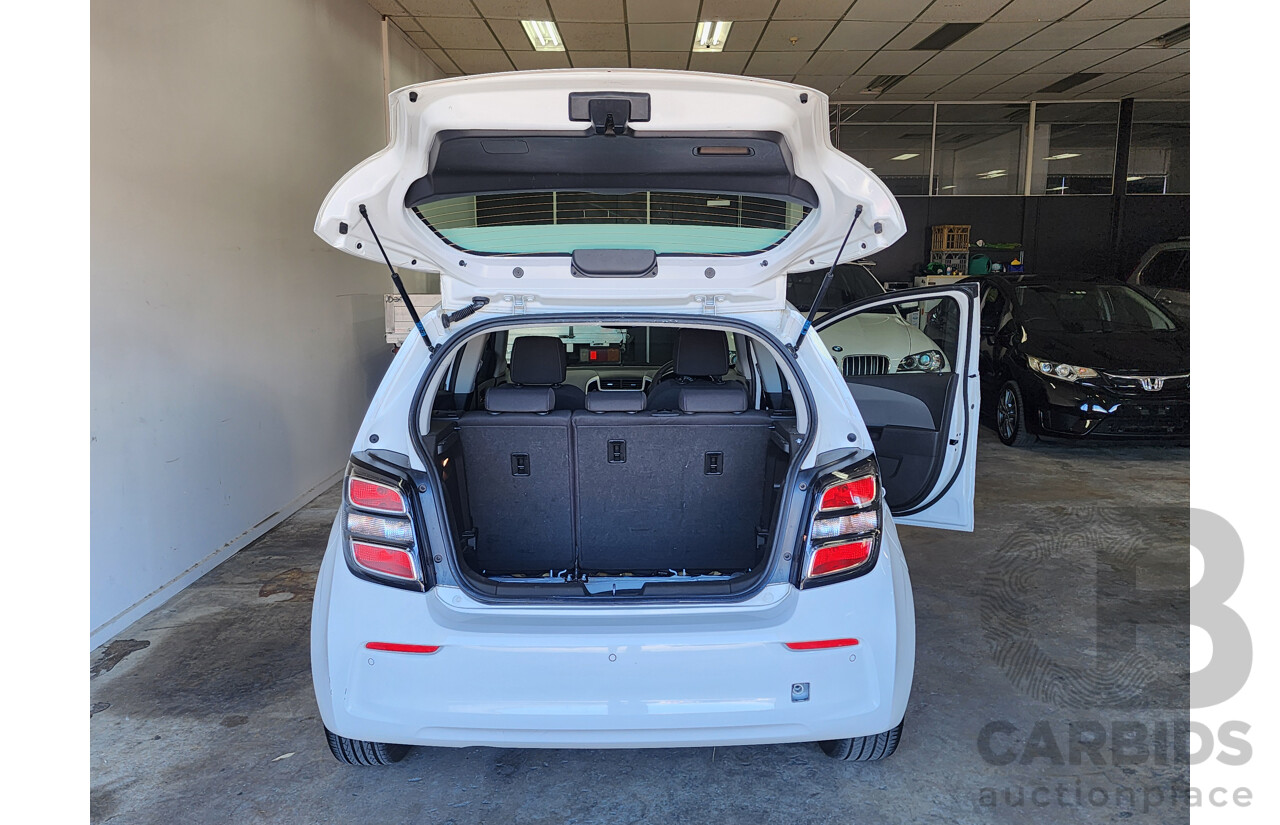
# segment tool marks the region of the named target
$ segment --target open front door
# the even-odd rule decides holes
[[[881,470],[886,503],[899,523],[969,531],[973,529],[976,442],[979,395],[977,360],[978,287],[974,283],[906,290],[859,301],[830,314],[814,325],[827,352],[836,362],[870,432]]]

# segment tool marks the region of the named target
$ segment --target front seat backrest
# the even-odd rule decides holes
[[[724,383],[723,377],[730,369],[728,344],[725,333],[716,330],[696,329],[681,329],[677,337],[674,352],[672,377],[662,380],[651,389],[647,405],[648,410],[678,410],[680,389],[694,387],[721,388],[730,389],[736,386]]]
[[[523,336],[516,339],[512,347],[509,368],[509,379],[512,384],[529,387],[549,387],[554,391],[556,400],[555,410],[585,410],[586,397],[584,391],[575,386],[564,384],[567,370],[567,360],[564,345],[558,338],[547,336]]]

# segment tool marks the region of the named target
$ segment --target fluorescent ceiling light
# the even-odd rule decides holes
[[[714,207],[731,206],[731,200],[727,199],[711,199],[706,202],[707,207]]]
[[[521,24],[535,51],[550,52],[550,51],[561,52],[566,51],[563,42],[554,22],[548,21],[540,21],[522,20]]]
[[[956,185],[948,185],[940,187],[940,190],[944,190],[957,188],[956,187]]]
[[[1145,176],[1141,176],[1132,175],[1125,178],[1129,182],[1141,180],[1145,178]]]
[[[1060,186],[1050,187],[1045,191],[1057,191],[1069,189],[1069,185],[1062,185]]]
[[[1048,161],[1059,160],[1079,157],[1081,153],[1060,153],[1043,159]]]
[[[894,157],[890,160],[897,161],[903,161],[912,159],[919,156],[919,153],[904,153]]]
[[[702,21],[697,24],[692,52],[703,53],[722,52],[732,25],[732,21]]]
[[[1007,175],[1007,170],[999,169],[977,174],[977,177],[987,179],[995,178]]]

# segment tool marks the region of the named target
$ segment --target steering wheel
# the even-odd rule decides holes
[[[657,385],[659,381],[673,374],[674,374],[674,360],[665,363],[655,372],[650,382],[650,390]]]

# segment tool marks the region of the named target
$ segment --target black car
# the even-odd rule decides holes
[[[1190,425],[1189,332],[1146,295],[1119,281],[1023,275],[993,275],[966,279],[982,285],[981,333],[979,367],[984,405],[994,412],[996,432],[1006,445],[1024,445],[1039,436],[1106,438],[1187,438]]]

